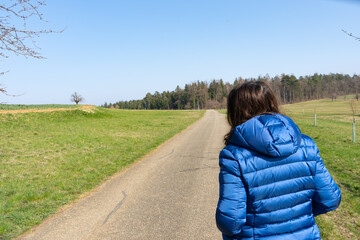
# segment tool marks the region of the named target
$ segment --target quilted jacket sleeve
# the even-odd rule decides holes
[[[315,184],[315,191],[313,199],[313,214],[316,216],[330,211],[335,209],[339,206],[341,199],[341,192],[339,188],[335,182],[326,168],[321,157],[320,157],[318,148],[316,147],[317,152],[316,169],[314,180]]]
[[[245,189],[243,183],[241,179],[240,167],[238,162],[230,151],[225,149],[221,151],[219,164],[220,164],[219,182],[220,188],[219,199],[216,211],[216,220],[217,226],[222,233],[226,236],[230,237],[240,233],[246,221],[246,204],[247,198]]]

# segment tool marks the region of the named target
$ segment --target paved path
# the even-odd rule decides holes
[[[218,154],[223,145],[222,140],[228,128],[225,122],[225,116],[215,111],[207,111],[204,117],[184,131],[173,138],[145,158],[128,169],[118,174],[91,193],[49,219],[32,231],[19,239],[35,240],[50,239],[79,240],[102,239],[168,239],[195,240],[205,239],[210,240],[221,239],[221,235],[216,227],[214,216],[218,195]]]

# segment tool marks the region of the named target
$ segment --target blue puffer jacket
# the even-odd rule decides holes
[[[216,218],[217,226],[223,234],[223,239],[242,239],[251,240],[255,239],[268,240],[307,240],[320,239],[320,233],[313,216],[336,209],[340,203],[341,197],[340,190],[325,167],[317,147],[311,138],[301,134],[300,130],[292,120],[279,114],[256,116],[235,128],[228,144],[220,153],[220,172],[219,177],[220,189],[219,200],[216,212]]]

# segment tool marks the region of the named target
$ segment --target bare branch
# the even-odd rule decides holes
[[[357,102],[354,100],[353,99],[350,103],[350,105],[353,115],[356,115],[357,111]]]
[[[6,95],[7,95],[7,92],[5,88],[0,84],[0,92]],[[4,72],[0,72],[0,76],[4,75],[6,73]]]
[[[350,102],[350,107],[352,111],[353,117],[353,121],[355,124],[355,117],[357,113],[357,101],[353,100]]]
[[[348,32],[343,29],[342,30],[343,32],[353,38],[358,41],[360,41],[360,37],[355,36],[351,33]]]
[[[6,95],[7,95],[7,91],[4,89],[6,88],[0,87],[0,92]]]
[[[46,22],[39,10],[44,5],[46,0],[8,0],[0,4],[0,57],[8,58],[10,52],[16,55],[21,55],[26,57],[45,58],[39,53],[40,48],[35,45],[35,38],[39,37],[42,34],[55,32],[50,29],[28,30],[27,23],[31,18],[36,17],[41,21]]]
[[[8,0],[0,2],[0,57],[7,58],[12,54],[17,56],[21,55],[27,58],[30,57],[39,59],[44,58],[39,51],[41,50],[36,44],[35,39],[43,34],[54,33],[55,31],[48,29],[28,29],[27,23],[33,20],[34,18],[42,22],[46,22],[40,10],[42,6],[45,6],[46,0]],[[9,95],[4,87],[0,85],[0,93],[10,96],[19,96],[17,95]],[[57,31],[58,34],[65,30]],[[1,76],[4,73],[0,73]]]
[[[13,97],[19,96],[21,95],[13,95],[8,93],[6,89],[6,88],[1,85],[0,86],[0,93],[4,94],[5,95]]]

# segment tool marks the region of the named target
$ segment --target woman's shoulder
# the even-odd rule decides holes
[[[240,160],[247,158],[252,155],[252,152],[247,149],[236,145],[230,144],[229,144],[222,149],[220,153],[220,158],[223,157],[239,161]]]
[[[319,150],[314,140],[310,137],[306,135],[302,134],[302,141],[300,147],[301,148],[303,148],[304,153],[309,156],[315,156],[319,154]]]
[[[314,140],[310,137],[304,134],[301,135],[302,139],[301,145],[307,146],[310,147],[315,147],[316,145]]]

